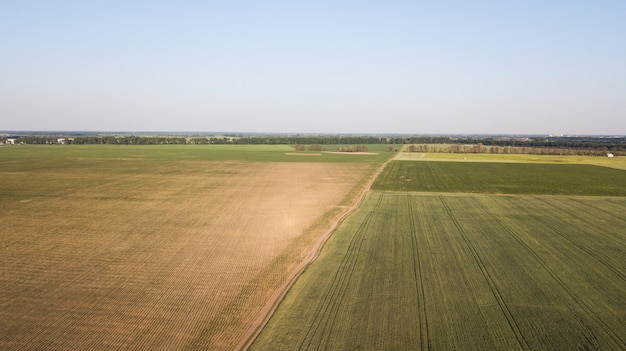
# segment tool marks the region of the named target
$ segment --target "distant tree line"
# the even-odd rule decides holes
[[[6,143],[7,139],[14,139],[16,143],[29,144],[58,144],[61,138],[64,144],[91,144],[136,145],[193,144],[248,144],[293,145],[297,149],[309,144],[310,151],[323,150],[325,145],[356,145],[379,144],[401,145],[406,144],[413,145],[417,152],[434,152],[519,153],[598,155],[609,152],[617,155],[626,155],[626,137],[602,137],[586,136],[582,137],[554,136],[413,136],[393,135],[389,136],[329,135],[270,135],[266,136],[254,135],[238,135],[232,134],[221,136],[177,136],[173,135],[159,136],[133,135],[93,135],[89,134],[73,135],[59,135],[28,134],[17,136],[0,136],[0,142]],[[437,147],[430,145],[449,145],[445,148]]]
[[[157,136],[153,137],[137,136],[125,136],[121,137],[117,136],[82,136],[73,138],[72,144],[105,144],[136,145],[151,145],[174,144],[189,144],[187,138],[183,137],[175,137]]]
[[[365,145],[353,145],[349,146],[341,146],[336,150],[339,152],[366,152],[368,151],[368,147]]]
[[[608,154],[609,152],[615,155],[626,155],[626,149],[623,147],[616,147],[610,148],[601,146],[593,147],[566,147],[544,146],[486,146],[481,143],[471,145],[462,144],[420,144],[416,145],[412,144],[406,149],[410,152],[451,153],[478,153],[501,154],[525,154],[548,155],[571,155],[594,156],[603,156]]]

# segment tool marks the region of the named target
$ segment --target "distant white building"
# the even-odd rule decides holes
[[[607,157],[611,158],[614,157],[614,154],[610,152],[608,152],[607,155]]]
[[[57,141],[58,144],[65,144],[65,138],[58,138]]]
[[[6,144],[9,144],[14,145],[16,140],[15,138],[9,138],[7,139],[6,140]]]

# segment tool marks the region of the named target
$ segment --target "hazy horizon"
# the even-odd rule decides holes
[[[426,5],[403,1],[380,2],[362,1],[298,3],[280,1],[223,3],[170,2],[123,2],[37,1],[0,3],[0,46],[0,131],[191,132],[324,134],[545,135],[626,135],[626,2],[605,0],[591,3],[585,1],[473,2],[449,1]]]
[[[304,136],[378,136],[385,137],[402,136],[469,137],[535,137],[592,138],[596,137],[601,138],[621,138],[626,137],[626,134],[562,134],[540,133],[521,134],[519,133],[391,133],[381,133],[327,132],[322,133],[300,132],[261,132],[239,131],[207,131],[159,130],[131,130],[127,131],[121,130],[30,130],[0,130],[0,135],[13,135],[17,136],[26,135],[43,135],[50,136],[54,135],[63,136],[92,135],[119,135],[124,136],[128,135],[145,136],[227,136],[272,136],[272,135],[289,137]]]

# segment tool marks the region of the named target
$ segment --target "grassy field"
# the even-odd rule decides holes
[[[310,248],[355,199],[369,176],[389,154],[358,156],[349,155],[291,156],[293,148],[280,146],[26,146],[0,147],[0,287],[0,350],[233,349],[245,336],[274,292],[309,252]]]
[[[518,154],[500,154],[478,153],[429,153],[407,152],[400,152],[395,160],[414,161],[418,160],[433,161],[452,161],[475,162],[494,162],[517,163],[535,163],[568,164],[585,164],[596,165],[626,170],[626,157],[619,157],[609,158],[605,156],[548,155]]]
[[[411,194],[373,192],[361,207],[334,235],[322,255],[299,280],[254,345],[253,350],[307,350],[330,349],[375,350],[526,350],[564,350],[585,349],[622,350],[626,345],[626,276],[626,220],[617,214],[626,212],[626,198],[605,198]]]
[[[372,191],[358,211],[344,222],[326,245],[319,258],[300,278],[250,349],[257,350],[574,350],[579,349],[626,350],[626,225],[626,199],[620,186],[626,177],[625,172],[590,166],[552,169],[552,165],[528,165],[504,164],[504,168],[488,163],[421,162],[391,162],[374,187],[385,191]],[[406,186],[406,172],[433,187],[425,189]],[[496,195],[491,192],[504,192],[515,195]]]
[[[392,154],[387,151],[388,145],[369,145],[370,154],[362,155],[333,153],[340,145],[326,145],[328,152],[296,152],[294,147],[287,145],[145,145],[18,145],[0,147],[0,159],[6,162],[13,160],[31,159],[45,167],[51,166],[58,160],[77,160],[106,161],[110,160],[157,161],[171,160],[222,161],[275,162],[308,162],[357,163],[375,163],[384,161]]]
[[[411,162],[395,161],[390,163],[376,181],[373,188],[377,190],[404,191],[449,192],[520,194],[545,194],[615,196],[626,196],[626,173],[622,170],[583,164],[508,163],[476,162],[445,162],[429,161]]]

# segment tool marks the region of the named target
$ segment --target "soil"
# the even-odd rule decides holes
[[[0,309],[0,349],[11,348],[71,350],[80,349],[234,349],[242,339],[250,339],[280,298],[307,262],[311,261],[334,227],[316,232],[309,228],[329,228],[347,214],[342,203],[362,178],[371,172],[372,164],[213,162],[154,162],[129,173],[130,161],[108,163],[97,171],[77,164],[74,169],[41,171],[19,175],[10,180],[16,189],[25,189],[35,201],[2,204],[0,236],[3,242],[0,300],[4,308]],[[144,166],[133,162],[132,167]]]

